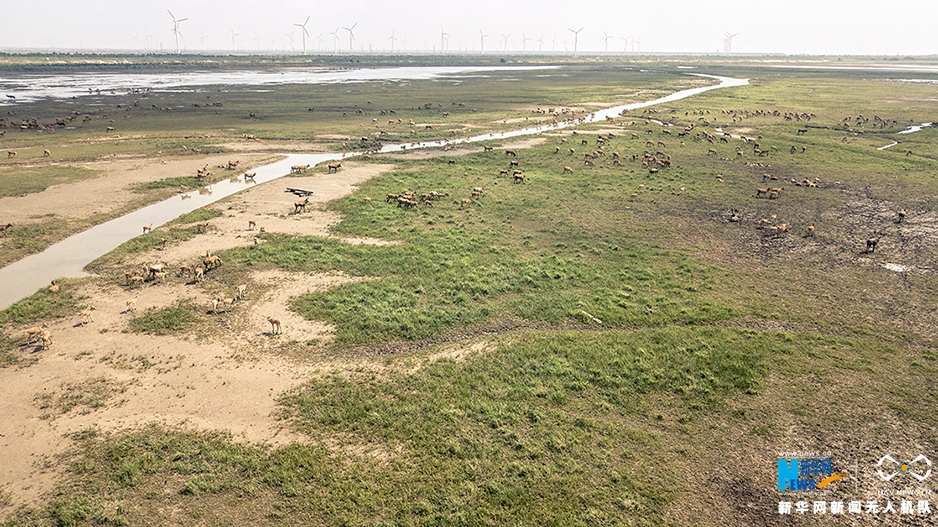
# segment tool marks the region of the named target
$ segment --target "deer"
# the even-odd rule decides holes
[[[93,311],[97,309],[92,306],[80,312],[81,322],[80,320],[80,325],[83,326],[90,322],[93,322]]]
[[[146,233],[152,232],[152,223],[148,224],[143,226],[143,234],[148,234]]]
[[[26,330],[27,341],[27,345],[32,343],[39,339],[41,335],[46,329],[48,327],[45,323],[40,326],[33,327]]]
[[[9,223],[5,225],[0,225],[0,235],[5,236],[8,230],[12,229],[13,225],[12,223]]]
[[[126,308],[125,312],[136,312],[136,305],[139,295],[139,293],[133,297],[126,300],[125,302]]]
[[[341,162],[337,162],[339,163],[331,163],[327,165],[327,172],[333,172],[337,173],[338,170],[341,166]]]
[[[56,280],[52,280],[50,285],[47,289],[52,293],[56,293],[58,292],[60,288],[59,284],[57,284]]]
[[[304,201],[299,202],[295,202],[294,205],[295,207],[294,214],[298,214],[301,211],[305,212],[307,206],[309,202],[309,198],[308,197],[303,200]]]
[[[266,316],[267,320],[271,325],[271,335],[278,334],[282,333],[281,323],[279,319],[274,318],[270,316]]]
[[[197,229],[197,233],[202,234],[200,233],[205,233],[209,224],[207,223],[209,222],[203,222],[201,223],[197,223],[196,225]]]
[[[249,220],[248,223],[248,231],[254,231],[256,228],[256,221],[254,220]]]

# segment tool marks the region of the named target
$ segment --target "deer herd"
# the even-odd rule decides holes
[[[762,147],[759,142],[764,137],[749,138],[724,132],[717,134],[700,129],[692,122],[676,135],[681,147],[685,146],[684,138],[698,142],[707,141],[706,155],[722,161],[731,161],[731,157],[721,157],[718,147],[737,139],[750,146],[754,155],[760,158],[779,154],[777,146]],[[385,201],[403,209],[432,208],[450,193],[435,190],[421,193],[412,189],[397,193],[388,193]],[[631,154],[631,161],[638,162],[652,175],[671,167],[671,156],[663,151],[669,146],[662,140],[646,138],[644,144],[647,150],[643,155]],[[589,149],[590,141],[581,136],[579,145],[591,150],[583,154],[583,165],[589,167],[601,162],[617,167],[625,160],[615,151],[607,159],[605,149],[615,136],[611,133],[595,135],[596,149]],[[181,265],[176,276],[191,278],[190,284],[203,284],[209,272],[223,265],[220,257],[207,252],[193,265]],[[145,265],[141,272],[125,272],[125,286],[131,289],[163,281],[167,274],[167,263]],[[212,297],[210,312],[214,314],[228,313],[246,297],[247,284],[238,284],[228,296],[222,294]],[[504,149],[505,156],[509,158],[508,167],[498,171],[497,178],[510,176],[513,183],[526,185],[530,180],[515,149]],[[46,350],[52,345],[52,337],[46,324],[26,329],[26,343]],[[789,223],[778,223],[776,214],[757,220],[756,225],[768,235],[779,237],[792,231]],[[452,203],[461,209],[483,201],[488,190],[483,187],[474,187]],[[773,201],[782,199],[786,187],[756,187],[754,197]],[[784,181],[797,187],[820,188],[820,179],[790,178]],[[78,326],[83,327],[93,322],[94,306],[89,306],[80,312]],[[271,336],[282,334],[281,320],[267,315]],[[125,313],[136,312],[140,291],[124,301]],[[878,232],[866,241],[865,253],[874,253],[881,238]],[[307,197],[294,203],[293,214],[305,212],[311,200]],[[561,146],[555,146],[553,152],[556,158],[569,159],[577,153],[572,147],[563,156]],[[784,114],[786,120],[811,121],[811,114]],[[740,223],[743,217],[738,210],[733,210],[727,219],[731,223]],[[291,166],[290,174],[303,173],[310,168],[309,164]],[[661,134],[673,137],[670,123],[655,122],[662,126]],[[815,237],[816,228],[813,222],[804,229],[804,237]],[[327,173],[337,172],[343,166],[341,162],[327,164]],[[765,172],[762,177],[762,183],[780,181],[777,176]],[[905,209],[898,211],[896,223],[905,223],[908,213]],[[230,161],[218,168],[237,170],[240,161]],[[0,226],[0,237],[5,236],[13,227],[12,222]],[[572,166],[562,165],[560,174],[572,176],[575,172]],[[207,221],[196,224],[197,233],[204,233],[210,225]],[[735,159],[745,156],[742,146],[735,146]],[[196,174],[200,180],[209,174],[207,165]],[[255,172],[243,174],[244,182],[254,181]],[[642,134],[632,131],[629,136],[630,140],[642,140]],[[248,231],[256,231],[256,220],[248,220]],[[746,167],[767,167],[765,163],[747,162]],[[153,223],[142,226],[144,234],[153,232]],[[60,287],[54,280],[48,290],[56,294]],[[482,145],[482,153],[494,152],[494,146]],[[16,150],[7,150],[7,159],[14,159],[17,155]],[[743,119],[743,114],[732,113],[733,123]],[[788,152],[794,156],[799,149],[793,144]],[[798,128],[798,136],[808,133],[808,128]],[[726,181],[722,173],[715,177],[720,184]],[[364,204],[374,203],[371,197],[364,197]],[[699,121],[710,124],[702,112]],[[42,155],[50,158],[51,150],[45,149]],[[633,201],[640,196],[635,192],[630,195]],[[807,153],[806,146],[800,146],[801,154]],[[454,165],[456,160],[449,158],[447,164]],[[188,191],[189,187],[181,186],[180,192]],[[163,237],[161,247],[165,247],[167,240]],[[254,236],[253,243],[258,245],[258,237]],[[651,134],[654,130],[648,129],[644,133]]]

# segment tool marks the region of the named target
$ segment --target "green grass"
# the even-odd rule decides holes
[[[100,172],[93,170],[74,166],[54,165],[52,166],[21,168],[12,169],[8,167],[0,171],[0,198],[14,196],[20,196],[40,192],[54,185],[73,183],[97,177]]]
[[[67,280],[58,281],[61,289],[56,293],[51,293],[45,288],[40,289],[37,293],[13,304],[0,312],[0,324],[14,323],[19,324],[29,324],[43,319],[62,318],[73,315],[81,299],[75,296],[72,286],[73,281]]]
[[[132,318],[128,323],[129,331],[158,335],[165,335],[183,331],[197,324],[203,320],[201,314],[204,310],[190,300],[182,300],[172,306],[161,308],[148,308],[142,315]]]

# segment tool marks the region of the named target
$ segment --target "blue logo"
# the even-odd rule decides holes
[[[812,491],[822,489],[832,482],[846,477],[846,473],[833,473],[832,458],[796,458],[792,459],[778,458],[778,473],[777,482],[779,491]]]

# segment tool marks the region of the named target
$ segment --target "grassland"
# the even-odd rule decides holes
[[[366,182],[352,195],[329,205],[344,218],[335,232],[399,242],[388,246],[350,245],[328,238],[270,235],[262,245],[226,251],[220,279],[276,268],[293,272],[337,271],[365,279],[295,298],[293,311],[335,325],[335,339],[321,353],[380,367],[316,376],[280,398],[280,418],[308,441],[274,449],[242,445],[226,435],[153,427],[114,435],[92,431],[76,436],[67,479],[46,506],[18,511],[9,525],[171,524],[406,525],[653,525],[772,524],[777,520],[774,463],[778,451],[828,449],[838,463],[854,459],[869,465],[884,451],[935,451],[936,394],[931,382],[936,368],[935,262],[938,221],[933,130],[902,137],[902,148],[877,151],[911,122],[937,121],[929,85],[887,82],[882,74],[783,71],[739,66],[716,66],[717,72],[752,77],[751,86],[716,92],[571,132],[547,134],[545,143],[518,152],[525,184],[497,175],[509,163],[502,150],[419,160],[375,156],[374,162],[396,162],[396,171]],[[485,130],[486,119],[530,116],[530,105],[620,101],[640,86],[644,77],[631,75],[620,93],[601,94],[618,75],[598,68],[560,82],[556,92],[523,98],[534,86],[522,82],[481,101],[485,80],[415,95],[408,86],[382,86],[354,94],[381,107],[408,106],[403,100],[460,100],[480,109],[477,125]],[[186,324],[201,324],[193,310],[183,307],[140,316],[137,331],[186,331]],[[290,112],[269,107],[259,113],[275,116],[236,130],[289,140],[301,124]],[[40,320],[63,308],[41,294],[0,314],[11,320]],[[411,211],[380,198],[406,190],[448,192],[451,197]],[[582,153],[597,150],[596,137],[611,134],[603,156],[585,166]],[[672,162],[653,173],[640,164],[646,152]],[[772,185],[786,188],[777,199],[755,198],[755,189]],[[453,203],[476,187],[486,188],[468,207]],[[834,497],[861,499],[851,485],[835,489]],[[790,229],[787,234],[759,227],[761,219]],[[320,129],[342,134],[340,116]],[[875,254],[864,252],[869,237],[880,240]],[[771,152],[760,157],[742,134]],[[672,135],[646,118],[671,122]],[[652,88],[663,89],[662,72],[651,77]],[[817,188],[792,184],[817,178]],[[675,134],[693,123],[687,138]]]

